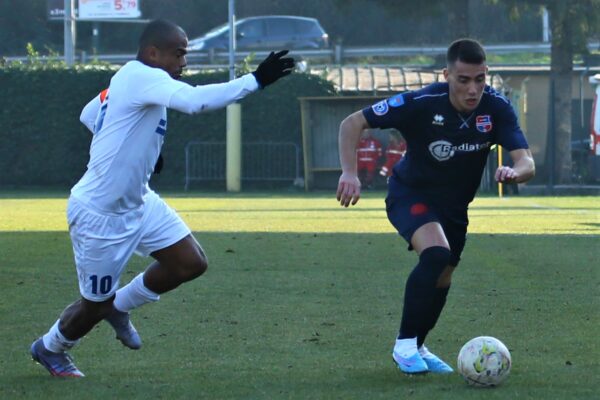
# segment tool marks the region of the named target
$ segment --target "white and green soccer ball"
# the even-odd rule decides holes
[[[460,350],[457,363],[458,371],[469,385],[479,387],[493,387],[499,385],[508,377],[511,367],[512,362],[510,353],[506,346],[499,340],[493,337],[485,336],[481,336],[469,340]]]

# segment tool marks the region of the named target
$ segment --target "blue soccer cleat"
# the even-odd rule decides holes
[[[403,357],[395,351],[393,353],[393,358],[398,368],[403,372],[407,374],[423,374],[429,372],[429,368],[423,359],[418,352],[407,358]]]
[[[443,374],[449,374],[455,371],[451,367],[437,356],[432,353],[423,345],[419,349],[419,353],[422,358],[426,364],[430,372],[434,373]]]
[[[137,350],[141,348],[142,344],[141,338],[130,320],[128,312],[122,312],[115,309],[109,316],[104,319],[112,326],[116,333],[116,338],[122,342],[122,344],[131,349]]]
[[[62,377],[83,377],[85,376],[74,364],[72,359],[66,352],[58,353],[51,352],[45,348],[42,338],[40,338],[32,343],[30,351],[31,353],[32,359],[46,368],[51,375]]]

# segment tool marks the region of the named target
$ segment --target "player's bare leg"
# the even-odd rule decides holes
[[[84,336],[99,322],[111,313],[113,309],[112,307],[114,296],[104,302],[93,302],[83,298],[78,300],[67,307],[60,316],[60,321],[59,328],[62,334],[69,340],[76,340]]]
[[[448,291],[447,287],[441,289],[438,285],[444,285],[450,281],[453,269],[448,264],[450,257],[449,245],[441,225],[436,222],[430,222],[418,228],[413,235],[411,243],[420,257],[419,263],[410,275],[406,285],[405,302],[400,333],[394,347],[393,356],[396,363],[403,372],[411,374],[428,372],[443,373],[452,372],[452,368],[428,350],[423,343],[424,336],[423,327],[431,325],[432,321],[436,321],[442,308],[435,306],[439,291]]]
[[[160,297],[159,295],[174,289],[183,283],[191,280],[199,276],[206,271],[207,267],[206,257],[201,247],[192,235],[189,235],[174,244],[150,254],[156,261],[149,265],[145,272],[138,275],[128,284],[117,291],[114,303],[114,310],[106,319],[115,330],[117,338],[126,346],[132,349],[139,349],[142,345],[142,341],[137,331],[131,322],[129,316],[129,311],[144,304],[157,301]]]
[[[66,351],[71,348],[100,321],[112,312],[113,297],[103,302],[93,302],[83,298],[69,305],[63,312],[58,320],[47,334],[35,341],[31,347],[31,355],[33,359],[45,367],[53,376],[72,377],[83,377],[84,375],[74,364],[70,356]]]
[[[201,275],[206,271],[208,264],[204,251],[192,235],[188,236],[176,243],[168,247],[154,252],[150,255],[157,260],[147,268],[144,274],[144,284],[147,288],[155,293],[160,294],[167,292],[174,289],[183,283],[195,279]]]

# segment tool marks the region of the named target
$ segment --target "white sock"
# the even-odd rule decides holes
[[[413,338],[401,339],[396,339],[394,349],[394,353],[395,353],[403,358],[409,358],[418,352],[417,345],[417,337]]]
[[[419,353],[421,356],[421,357],[425,358],[433,356],[433,355],[427,348],[424,344],[422,346],[418,348]]]
[[[117,291],[113,305],[118,311],[127,312],[149,302],[154,302],[159,300],[160,296],[144,286],[143,281],[143,277],[144,273],[140,273],[130,282],[125,286]]]
[[[50,329],[43,337],[43,343],[45,348],[50,351],[56,353],[61,353],[71,348],[76,345],[79,341],[79,339],[74,341],[66,339],[62,334],[59,329],[59,325],[60,319],[55,322],[55,323]]]

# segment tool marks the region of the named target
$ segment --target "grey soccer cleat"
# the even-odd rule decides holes
[[[142,344],[141,338],[130,320],[128,312],[122,312],[115,309],[109,316],[104,319],[112,326],[116,333],[116,338],[122,342],[122,344],[131,349],[136,350],[141,348]]]
[[[65,352],[59,353],[55,353],[48,350],[44,346],[42,338],[40,338],[33,342],[30,350],[32,359],[46,368],[51,375],[62,377],[83,377],[85,376],[74,364],[72,359],[69,354]]]

